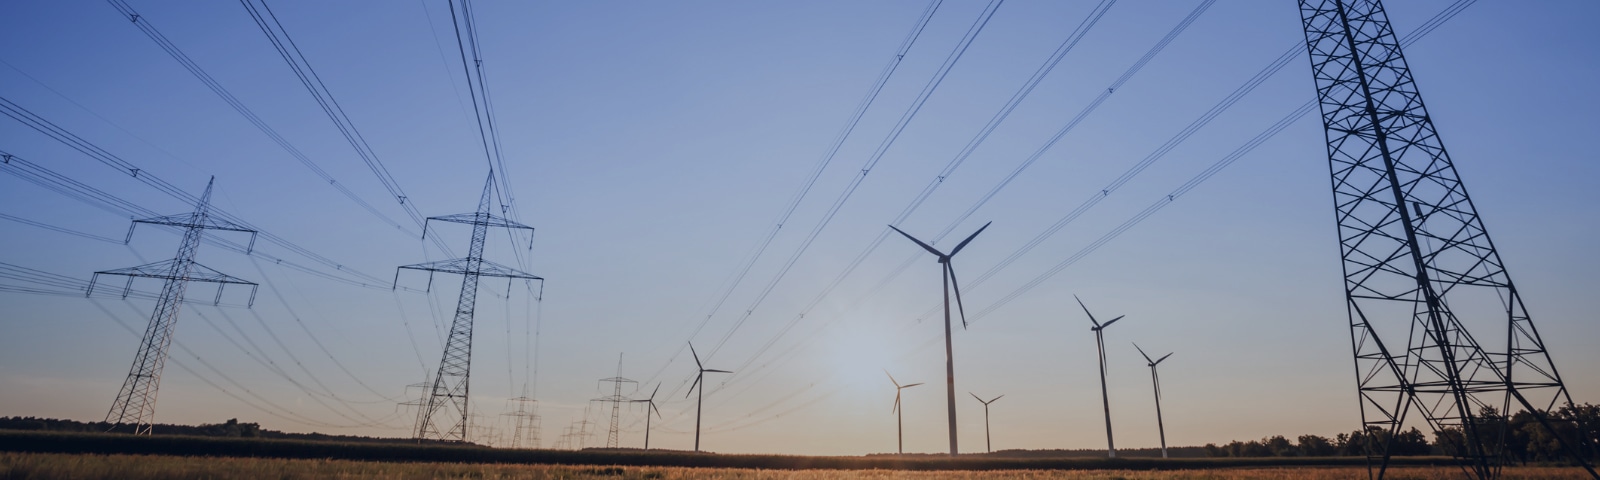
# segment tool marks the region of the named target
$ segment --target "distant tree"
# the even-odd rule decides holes
[[[1334,445],[1328,438],[1316,435],[1302,435],[1298,437],[1297,449],[1300,456],[1315,456],[1319,457],[1336,455],[1337,451]]]
[[[1413,426],[1411,429],[1394,436],[1390,450],[1391,455],[1400,456],[1406,456],[1429,455],[1432,451],[1432,446],[1428,441],[1426,435]]]
[[[1298,455],[1298,450],[1291,442],[1281,435],[1264,438],[1261,442],[1270,453],[1271,456],[1285,457]]]

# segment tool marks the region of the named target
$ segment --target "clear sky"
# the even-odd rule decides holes
[[[828,288],[942,170],[1090,13],[1094,2],[1006,1],[804,253],[795,256],[987,4],[948,0],[937,11],[863,118],[743,280],[731,283],[786,209],[927,5],[923,2],[476,2],[477,24],[519,219],[538,228],[530,250],[515,250],[502,233],[490,236],[489,257],[549,278],[539,303],[521,286],[486,280],[479,300],[472,391],[481,441],[509,435],[508,399],[527,391],[539,401],[545,447],[578,419],[602,420],[598,379],[620,374],[662,391],[652,447],[691,449],[695,403],[685,397],[694,366],[683,346],[692,339],[709,366],[737,372],[707,377],[704,449],[723,452],[859,454],[894,450],[893,387],[883,373],[928,385],[905,390],[906,451],[937,452],[946,449],[937,264],[908,241],[890,237],[834,288]],[[1118,79],[1200,2],[1127,0],[1115,4],[998,128],[899,225],[916,236],[935,237],[955,220],[954,237],[995,222],[955,260],[972,326],[954,334],[962,450],[982,450],[982,406],[966,394],[1007,395],[991,407],[995,448],[1103,448],[1093,337],[1073,293],[1099,314],[1128,316],[1107,332],[1113,421],[1122,449],[1157,445],[1148,371],[1130,342],[1173,357],[1161,366],[1168,443],[1176,445],[1357,429],[1358,418],[1322,130],[1314,114],[1300,120],[1134,227],[1007,301],[1015,293],[1224,157],[1314,96],[1294,2],[1219,1],[1032,164],[966,219],[960,217]],[[205,244],[197,261],[262,285],[253,309],[241,309],[247,290],[226,291],[222,306],[186,305],[161,390],[157,421],[192,424],[238,419],[285,431],[407,436],[415,388],[436,365],[459,280],[407,272],[390,291],[394,266],[442,259],[329,121],[240,4],[133,0],[133,8],[318,167],[406,229],[402,231],[341,194],[244,119],[106,3],[88,1],[0,2],[0,96],[196,195],[214,174],[216,206],[328,260],[325,265],[270,242],[257,251],[317,271],[315,275]],[[1600,312],[1593,136],[1600,128],[1600,38],[1594,1],[1479,1],[1405,50],[1427,105],[1573,395],[1580,402],[1600,402]],[[472,211],[486,172],[445,2],[271,2],[273,11],[407,196],[425,216]],[[153,301],[109,295],[91,298],[6,277],[0,286],[46,288],[62,296],[0,291],[0,414],[102,420],[129,366]],[[179,238],[170,231],[144,227],[123,247],[129,215],[44,189],[0,166],[0,214],[112,240],[94,240],[0,217],[0,263],[86,280],[91,273],[171,258]],[[152,211],[177,214],[192,208],[10,119],[0,117],[0,149]],[[1002,269],[978,280],[1292,48],[1300,48],[1287,66],[1079,217]],[[1388,4],[1395,29],[1410,33],[1451,2],[1411,1]],[[623,410],[624,446],[642,444],[642,408]],[[466,250],[467,227],[446,224],[433,231],[458,254]],[[208,299],[214,290],[197,284],[191,298]]]

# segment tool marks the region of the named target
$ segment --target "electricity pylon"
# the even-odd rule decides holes
[[[464,443],[468,440],[470,367],[474,313],[479,280],[483,276],[508,278],[508,285],[512,279],[539,280],[543,278],[485,260],[483,254],[488,227],[531,230],[534,228],[489,213],[490,203],[494,186],[494,174],[491,169],[475,213],[430,217],[426,219],[422,236],[426,237],[428,221],[440,221],[472,225],[471,243],[466,257],[397,267],[395,285],[401,269],[429,271],[430,290],[434,272],[461,274],[463,279],[455,314],[439,367],[417,418],[414,437],[418,440],[431,439]]]
[[[215,303],[220,303],[222,291],[227,284],[250,285],[252,289],[249,303],[253,304],[257,284],[217,272],[194,261],[204,230],[208,229],[251,233],[251,241],[246,253],[253,247],[256,231],[226,220],[212,217],[209,211],[209,201],[214,181],[213,176],[191,213],[134,220],[125,240],[129,241],[137,224],[142,223],[182,228],[183,235],[178,252],[173,259],[129,268],[94,272],[85,295],[91,295],[99,275],[117,275],[129,277],[122,295],[126,298],[136,277],[159,278],[165,281],[131,368],[105,419],[114,431],[130,425],[133,433],[147,435],[151,432],[159,384],[188,282],[219,283]]]
[[[1325,130],[1364,431],[1374,431],[1380,448],[1368,451],[1370,475],[1382,477],[1389,461],[1389,445],[1413,409],[1452,446],[1470,474],[1491,479],[1500,473],[1507,434],[1482,416],[1484,407],[1498,407],[1505,416],[1514,404],[1528,411],[1561,443],[1548,417],[1553,408],[1572,405],[1571,398],[1425,109],[1416,84],[1381,3],[1375,0],[1300,0],[1300,10]],[[1596,478],[1600,478],[1571,444],[1561,446]],[[1485,345],[1503,346],[1504,350],[1486,350]]]
[[[621,377],[622,356],[619,352],[618,372],[616,376],[599,380],[600,383],[613,383],[613,395],[594,399],[591,401],[606,402],[611,403],[612,405],[606,448],[619,448],[619,432],[620,408],[621,403],[630,403],[631,399],[622,395],[622,384],[627,383],[638,383],[633,380]]]
[[[513,433],[509,447],[513,449],[526,448],[540,448],[540,426],[541,418],[537,411],[537,401],[527,396],[525,388],[523,395],[509,400],[517,405],[515,411],[503,414],[514,418]],[[523,439],[531,437],[531,442],[524,444]],[[533,408],[528,407],[533,404]]]

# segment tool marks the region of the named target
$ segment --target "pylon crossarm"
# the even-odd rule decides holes
[[[479,268],[475,273],[471,268],[469,259],[465,258],[452,259],[408,265],[399,266],[398,269],[407,269],[423,271],[464,274],[472,273],[481,276],[534,280],[544,280],[542,277],[489,261],[485,260],[479,260]]]
[[[465,224],[471,225],[481,223],[489,227],[520,229],[534,231],[533,227],[510,220],[506,218],[487,213],[465,213],[440,216],[428,217],[427,221],[438,221]]]

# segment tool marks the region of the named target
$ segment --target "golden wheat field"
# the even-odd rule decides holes
[[[1193,479],[1236,480],[1366,478],[1365,469],[1348,467],[1248,468],[1154,471],[1100,470],[911,471],[875,470],[773,470],[706,468],[420,463],[369,462],[365,461],[233,458],[129,455],[0,453],[0,479],[297,479],[326,478],[351,479],[430,479],[434,478],[507,479],[722,479],[799,480],[836,478],[901,479],[935,480],[950,479],[1117,479],[1140,480]],[[1504,479],[1578,479],[1587,477],[1581,469],[1546,467],[1506,468]],[[1422,480],[1463,478],[1461,472],[1453,468],[1421,467],[1402,467],[1391,470],[1389,478]]]

